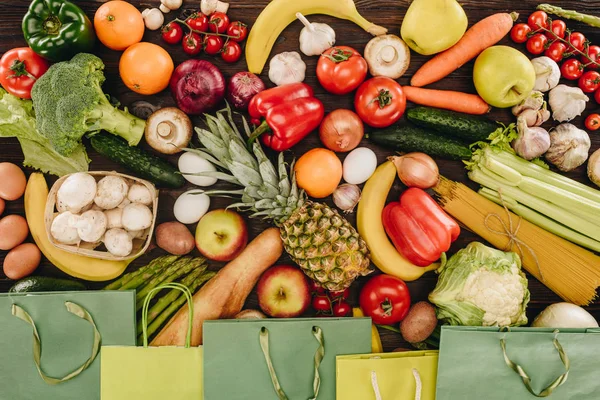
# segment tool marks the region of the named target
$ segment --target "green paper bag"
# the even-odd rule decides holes
[[[368,353],[371,349],[371,318],[300,318],[293,319],[235,320],[205,321],[203,325],[204,360],[204,394],[206,400],[266,400],[301,399],[334,400],[336,387],[335,364],[337,355]]]
[[[597,329],[563,329],[557,330],[545,328],[513,328],[508,329],[473,327],[449,327],[443,326],[441,335],[436,400],[502,400],[509,399],[522,400],[535,399],[542,396],[555,400],[598,400],[600,396],[600,381],[597,377],[600,366],[600,336]]]
[[[410,351],[390,353],[338,356],[336,361],[337,377],[337,400],[412,400],[417,398],[423,400],[435,400],[437,370],[438,362],[438,351]]]
[[[193,308],[192,295],[186,286],[176,283],[169,283],[157,287],[151,290],[145,299],[142,311],[142,318],[144,343],[142,347],[102,346],[101,354],[102,358],[101,375],[101,400],[203,400],[202,383],[202,363],[203,351],[202,347],[190,347],[192,330]],[[150,300],[161,289],[174,289],[182,291],[186,297],[189,310],[189,321],[185,347],[148,347],[147,324],[147,316]]]
[[[0,400],[10,400],[40,399],[47,400],[96,400],[100,398],[100,357],[96,357],[100,344],[130,345],[135,343],[136,328],[135,321],[135,293],[131,291],[80,291],[76,292],[56,292],[23,294],[19,293],[0,294],[0,353],[2,357],[0,364],[0,378],[3,383],[0,393]],[[34,361],[36,351],[40,351],[38,367]]]

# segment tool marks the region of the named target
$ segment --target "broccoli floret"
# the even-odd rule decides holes
[[[44,75],[37,80],[32,89],[32,97],[36,118],[36,124],[38,131],[51,142],[56,151],[65,156],[69,156],[72,152],[81,146],[81,137],[87,133],[96,133],[103,130],[119,136],[127,140],[130,145],[137,145],[144,133],[145,122],[125,111],[113,107],[101,87],[105,80],[104,71],[104,64],[101,59],[91,54],[81,53],[76,55],[69,61],[54,64]]]

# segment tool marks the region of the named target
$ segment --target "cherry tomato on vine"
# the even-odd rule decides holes
[[[166,43],[171,44],[176,44],[181,42],[183,38],[184,34],[183,28],[179,23],[172,21],[163,27],[161,31],[162,38]]]
[[[186,21],[191,29],[202,32],[208,32],[208,28],[209,20],[207,16],[201,13],[193,13]]]
[[[319,284],[312,280],[310,280],[309,285],[311,294],[312,293],[325,294],[326,290],[321,286]]]
[[[600,127],[600,114],[594,113],[588,116],[585,120],[585,127],[589,130],[594,131],[599,129]]]
[[[363,287],[359,296],[359,301],[360,307],[366,315],[372,318],[373,323],[389,325],[397,323],[403,320],[408,313],[411,301],[410,294],[407,286],[404,281],[394,276],[382,274],[371,278]]]
[[[331,311],[331,303],[328,297],[324,296],[317,296],[313,298],[312,302],[312,306],[314,310],[321,312],[327,312]]]
[[[548,41],[547,37],[540,33],[534,35],[527,40],[526,48],[530,54],[537,55],[541,54],[545,51],[545,47]]]
[[[543,33],[551,40],[556,40],[556,35],[560,38],[564,38],[567,27],[565,22],[557,19],[558,20],[552,20],[552,23],[550,28],[549,28],[555,35],[552,34],[548,32]]]
[[[558,63],[563,60],[563,56],[567,49],[567,46],[563,43],[558,41],[554,41],[556,42],[551,43],[549,47],[545,50],[544,55],[550,58],[556,62]]]
[[[340,291],[330,292],[329,294],[331,298],[336,299],[340,298],[343,299],[347,299],[349,296],[349,289],[344,289],[346,290]]]
[[[242,54],[242,50],[240,46],[237,42],[229,40],[223,47],[221,54],[221,58],[228,63],[232,63],[236,62],[240,59]]]
[[[593,71],[587,71],[582,74],[583,75],[579,78],[578,85],[584,93],[591,93],[596,91],[600,86],[600,73]]]
[[[357,89],[354,101],[354,107],[361,120],[372,127],[379,128],[387,127],[399,120],[404,113],[406,106],[406,97],[400,85],[395,81],[387,77],[379,76],[366,81]]]
[[[332,311],[334,317],[344,317],[348,315],[351,312],[352,308],[347,302],[341,301],[333,305]]]
[[[561,73],[564,78],[570,80],[574,80],[578,79],[582,76],[583,72],[583,67],[581,63],[576,59],[569,59],[564,62],[561,67]]]
[[[211,32],[223,34],[227,32],[230,22],[229,17],[225,13],[219,12],[215,12],[210,16],[209,23],[209,28]]]
[[[546,12],[542,11],[535,11],[529,16],[528,20],[528,24],[533,31],[540,29],[540,27],[548,29],[548,16]]]
[[[210,55],[215,55],[219,53],[222,49],[224,44],[223,40],[220,36],[212,35],[207,35],[206,37],[205,35],[204,46],[205,52]]]
[[[594,45],[590,45],[588,48],[585,56],[582,55],[580,59],[583,64],[590,64],[584,67],[591,70],[595,70],[599,68],[599,66],[590,62],[593,61],[600,62],[600,46]]]
[[[580,51],[583,51],[585,46],[586,39],[584,35],[582,33],[578,32],[573,32],[568,35],[567,34],[567,39],[571,44],[572,45],[568,47],[572,51],[573,47]]]
[[[514,25],[510,33],[511,39],[516,43],[524,43],[528,40],[528,35],[532,30],[530,26],[524,23],[520,23],[515,25]]]
[[[239,21],[233,21],[229,26],[227,30],[227,35],[231,37],[229,39],[234,41],[239,42],[243,41],[247,37],[248,31],[247,25]]]
[[[49,69],[49,63],[43,58],[37,54],[29,47],[20,47],[7,51],[0,60],[0,83],[7,92],[17,97],[24,99],[31,99],[31,90],[37,78],[41,77]]]
[[[199,34],[194,32],[190,32],[184,36],[182,43],[183,48],[184,52],[191,56],[196,55],[200,53],[202,49],[202,39]]]

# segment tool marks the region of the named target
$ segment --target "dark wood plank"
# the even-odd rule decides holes
[[[366,18],[389,29],[390,33],[398,34],[403,16],[409,4],[410,0],[357,0],[357,7]],[[0,14],[4,17],[0,27],[0,54],[14,47],[25,45],[20,26],[21,20],[29,4],[27,0],[0,1]],[[475,0],[460,1],[467,13],[471,24],[495,12],[513,11],[520,12],[523,21],[534,9],[538,2],[533,0],[510,1],[494,0],[483,2]],[[94,51],[105,61],[107,81],[104,87],[106,92],[116,97],[126,106],[143,98],[127,89],[122,83],[118,74],[119,52],[111,51],[99,44]],[[327,16],[314,16],[313,20],[330,24],[337,31],[337,44],[350,45],[362,52],[370,36],[352,23]],[[314,87],[318,97],[324,101],[328,112],[338,108],[352,108],[352,96],[337,97],[327,93],[318,85],[315,74],[316,58],[303,57],[308,66],[306,82]],[[237,0],[231,2],[230,17],[234,20],[239,19],[251,25],[268,1],[264,0]],[[561,299],[535,279],[530,277],[531,303],[527,314],[532,318],[549,304]],[[471,76],[472,62],[431,87],[436,88],[474,92]],[[282,51],[298,50],[298,35],[302,25],[295,21],[282,34],[273,50],[273,55]],[[172,207],[176,197],[188,187],[180,190],[161,190],[160,199],[159,222],[173,220]],[[435,285],[436,275],[431,273],[416,281],[408,284],[414,301],[426,299],[427,295]],[[13,139],[0,139],[0,162],[7,160],[21,165],[22,156],[18,142]],[[600,15],[600,1],[577,0],[571,1],[561,0],[552,4]],[[462,163],[438,160],[442,173],[452,179],[467,182]],[[180,63],[188,58],[178,46],[169,46],[160,41],[160,33],[147,31],[143,40],[161,44],[169,50],[176,64]],[[126,172],[123,168],[108,161],[90,149],[91,170],[112,170]],[[227,78],[246,67],[244,60],[232,65],[225,64],[218,58],[201,56],[217,64]],[[593,43],[600,43],[600,30],[571,21],[567,21],[570,29],[582,31]],[[299,156],[307,150],[320,145],[317,135],[313,134],[292,150],[290,156]],[[387,331],[381,331],[384,347],[388,351],[400,346],[405,346],[398,335]],[[398,81],[402,84],[408,84],[410,77],[426,58],[413,53],[411,65],[406,75]],[[174,105],[170,93],[166,91],[155,96],[145,97],[144,100],[163,105]],[[53,276],[65,276],[45,260],[35,274]],[[92,19],[95,11],[103,1],[76,1]],[[132,263],[130,270],[140,266],[162,253],[158,248]],[[465,231],[453,247],[454,251],[479,238]],[[380,162],[393,153],[386,149],[371,145],[366,140],[361,144],[375,150]],[[508,110],[493,110],[490,116],[499,121],[507,122],[513,120]],[[5,213],[24,214],[22,199],[8,204]],[[266,223],[256,220],[248,220],[252,237],[267,227]],[[159,0],[145,1],[133,0],[132,4],[141,9],[159,4]],[[588,183],[584,167],[569,174],[572,178]],[[12,283],[0,271],[0,291],[6,291]],[[352,286],[351,301],[356,304],[358,289],[364,279]],[[600,318],[600,301],[588,307],[596,318]],[[214,199],[211,208],[225,207],[229,203],[224,199]],[[597,133],[591,133],[593,151],[600,146],[600,138]],[[184,9],[192,10],[200,2],[185,0]],[[257,307],[256,293],[248,298],[247,307]],[[398,182],[392,190],[391,197],[396,197],[402,188]],[[586,113],[598,110],[598,105],[591,100]],[[89,288],[100,288],[102,284],[90,283]],[[211,268],[218,269],[223,264],[211,263]],[[7,253],[0,252],[0,264]],[[168,20],[176,16],[176,12],[166,16]],[[289,258],[285,255],[280,262],[289,262]],[[266,70],[261,77],[268,82]],[[500,44],[510,44],[508,39],[504,39]],[[581,119],[576,119],[575,124],[582,125]],[[47,180],[52,185],[54,177]],[[354,223],[354,215],[350,219]]]

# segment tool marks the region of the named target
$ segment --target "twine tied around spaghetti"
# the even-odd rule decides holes
[[[538,258],[533,249],[523,241],[518,238],[518,233],[521,226],[522,217],[518,215],[518,222],[515,228],[510,213],[503,198],[501,189],[498,189],[498,195],[501,203],[506,213],[508,224],[503,220],[501,216],[495,213],[487,214],[484,220],[484,225],[490,232],[510,238],[505,251],[511,251],[513,245],[516,246],[519,251],[521,258],[523,258],[524,254],[523,248],[527,249],[533,258],[536,264],[536,266],[542,282],[546,282],[538,259]],[[494,218],[499,222],[503,229],[503,231],[497,230],[491,227],[489,221],[489,220]]]

